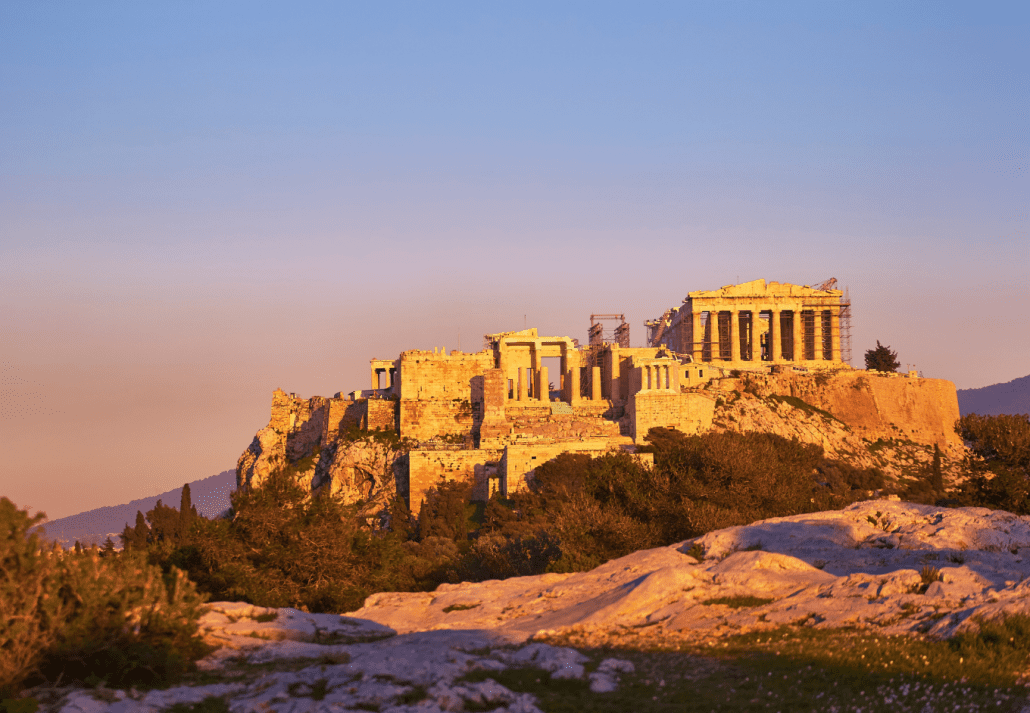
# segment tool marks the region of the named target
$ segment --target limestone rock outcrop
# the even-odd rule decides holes
[[[952,509],[882,500],[857,503],[843,510],[772,519],[712,532],[695,540],[631,554],[586,572],[441,586],[433,593],[383,593],[370,596],[351,616],[388,626],[400,633],[441,629],[481,629],[518,642],[534,636],[565,634],[579,637],[585,644],[602,645],[645,626],[655,639],[725,635],[792,624],[820,627],[858,627],[893,634],[922,632],[943,638],[976,624],[978,617],[991,618],[1013,613],[1030,614],[1030,518],[979,508]],[[732,606],[740,598],[750,598],[746,606]]]

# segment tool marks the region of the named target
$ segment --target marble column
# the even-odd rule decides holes
[[[751,311],[751,325],[750,329],[751,347],[751,361],[756,365],[761,364],[761,352],[760,331],[761,319],[759,310],[756,309]]]
[[[769,343],[771,351],[771,363],[779,363],[783,360],[782,349],[782,333],[781,310],[777,309],[772,309],[770,315],[770,320]]]
[[[693,362],[702,362],[702,354],[704,334],[701,328],[700,312],[696,311],[691,311],[691,345],[690,352],[693,358]]]
[[[820,361],[824,360],[823,341],[823,331],[822,327],[823,317],[823,313],[822,309],[816,309],[813,316],[814,328],[813,332],[814,338],[814,347],[813,360]]]
[[[730,342],[730,360],[735,363],[741,361],[740,346],[740,325],[739,320],[740,314],[738,310],[734,309],[730,311],[729,327],[727,331]]]
[[[541,366],[538,371],[538,400],[545,403],[550,401],[549,389],[548,370],[546,366]]]
[[[841,352],[840,319],[839,312],[839,306],[831,311],[831,337],[832,359],[837,362],[841,361],[842,357]]]
[[[803,358],[803,350],[801,326],[801,310],[795,309],[793,311],[792,332],[793,346],[792,359],[795,363],[800,362]]]
[[[601,369],[598,365],[591,368],[591,399],[594,401],[598,401],[602,400],[601,375]]]

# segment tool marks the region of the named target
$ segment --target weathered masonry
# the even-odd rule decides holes
[[[341,468],[355,470],[359,456],[345,451],[347,439],[362,431],[391,430],[404,439],[407,456],[397,470],[396,492],[408,495],[411,510],[417,511],[427,490],[442,480],[471,479],[477,497],[516,492],[532,478],[536,467],[564,452],[599,454],[615,450],[635,454],[651,427],[671,427],[692,435],[710,430],[718,401],[748,373],[779,383],[793,397],[803,392],[804,373],[818,371],[820,388],[803,396],[852,427],[874,436],[886,427],[883,419],[920,422],[927,438],[952,438],[954,389],[950,382],[929,383],[910,374],[906,384],[878,384],[860,389],[859,376],[842,358],[842,329],[846,331],[848,298],[830,282],[813,287],[757,280],[716,290],[689,292],[682,305],[649,322],[648,347],[629,347],[629,327],[622,315],[592,315],[587,347],[567,336],[541,336],[535,328],[485,335],[482,351],[407,350],[394,359],[371,359],[370,389],[305,400],[276,391],[271,421],[237,466],[241,484],[263,467],[318,456],[311,476]],[[605,334],[601,320],[616,321],[615,331]]]
[[[720,363],[745,368],[768,364],[794,364],[812,368],[837,367],[841,366],[841,315],[847,305],[843,292],[760,280],[723,287],[717,290],[689,292],[681,307],[670,309],[660,319],[648,321],[650,346],[665,346],[678,354],[689,355],[694,363]]]

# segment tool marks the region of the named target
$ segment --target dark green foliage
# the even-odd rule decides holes
[[[114,551],[112,542],[104,556],[95,549],[74,551],[50,550],[28,529],[38,520],[17,509],[7,498],[0,498],[0,651],[0,689],[15,690],[23,681],[60,680],[117,685],[153,685],[172,682],[190,667],[206,650],[196,634],[203,598],[179,570],[170,569],[166,575],[140,557]]]
[[[943,494],[945,489],[943,480],[942,459],[942,455],[939,447],[936,443],[934,446],[934,455],[931,465],[930,478],[930,485],[936,491]]]
[[[877,347],[866,352],[864,357],[865,361],[866,369],[884,372],[896,372],[901,363],[897,359],[897,353],[891,350],[889,346],[882,345],[877,340]]]
[[[905,501],[927,504],[939,504],[943,505],[949,502],[943,479],[942,455],[939,447],[935,445],[933,459],[923,475],[915,480],[910,482],[900,494]]]
[[[883,474],[824,459],[821,448],[766,434],[710,434],[690,437],[676,430],[656,428],[647,435],[656,466],[649,469],[627,454],[612,454],[593,459],[583,454],[564,454],[537,468],[531,490],[514,496],[507,502],[492,500],[486,508],[480,533],[465,562],[469,569],[498,576],[587,569],[642,548],[659,546],[694,537],[712,530],[774,516],[783,516],[843,506],[883,486]],[[499,567],[499,551],[505,551],[504,558],[521,563],[518,569]]]
[[[448,481],[428,490],[421,507],[418,523],[418,540],[430,537],[442,537],[457,541],[466,540],[470,532],[476,528],[473,518],[476,512],[476,507],[470,503],[472,484],[464,481]]]
[[[966,464],[970,474],[957,493],[960,504],[1002,509],[1021,515],[1030,514],[1030,417],[1023,415],[982,416],[977,414],[970,414],[959,419],[957,430],[971,448],[973,455]]]

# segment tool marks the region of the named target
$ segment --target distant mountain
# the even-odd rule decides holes
[[[47,522],[43,525],[46,540],[57,541],[66,547],[72,547],[77,540],[84,546],[95,543],[101,546],[108,536],[120,547],[118,536],[127,524],[134,525],[138,511],[145,513],[153,508],[159,499],[165,504],[178,508],[180,504],[182,487],[158,495],[133,501],[123,505],[102,507],[75,515]],[[229,495],[236,487],[236,474],[233,469],[207,478],[190,483],[191,501],[201,515],[212,517],[226,510],[230,505]]]
[[[983,415],[1014,414],[1025,414],[1030,413],[1030,375],[1004,383],[996,384],[976,389],[962,389],[957,391],[960,412],[963,416],[974,412]]]

